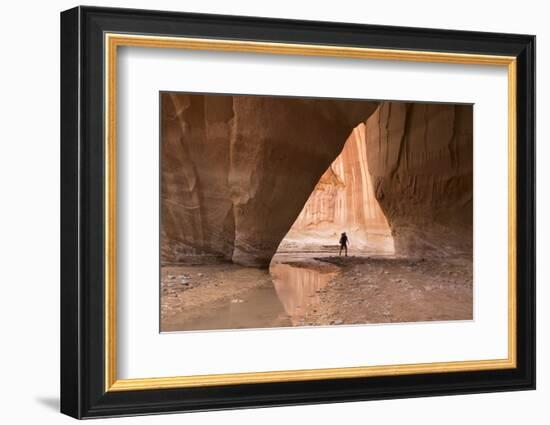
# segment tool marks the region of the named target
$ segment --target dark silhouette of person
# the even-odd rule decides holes
[[[346,257],[348,253],[348,249],[347,246],[349,242],[349,240],[346,234],[346,232],[341,233],[341,234],[339,242],[340,244],[339,257],[341,254],[343,248],[345,251],[345,255]]]

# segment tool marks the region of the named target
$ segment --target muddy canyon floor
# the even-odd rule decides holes
[[[299,252],[276,254],[268,270],[249,268],[231,264],[168,266],[162,267],[161,300],[161,332],[175,331],[341,325],[459,320],[472,320],[472,258],[458,257],[442,259],[424,258],[401,258],[391,255],[355,253],[351,249],[348,257],[336,255],[332,252]]]

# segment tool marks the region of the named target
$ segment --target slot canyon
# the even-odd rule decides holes
[[[162,93],[161,98],[161,198],[162,330],[180,330],[392,322],[400,321],[471,319],[472,315],[473,147],[472,133],[473,107],[469,105],[274,97]],[[339,256],[339,238],[342,231],[349,235],[349,257]],[[346,304],[349,317],[343,317],[341,306]]]

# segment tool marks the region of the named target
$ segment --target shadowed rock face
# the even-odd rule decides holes
[[[380,107],[366,122],[367,157],[377,199],[391,227],[396,253],[413,256],[440,256],[472,253],[473,190],[472,121],[472,105],[411,104],[392,102],[383,102]]]
[[[162,182],[161,186],[162,208],[162,263],[182,262],[191,257],[202,256],[201,260],[229,260],[241,265],[267,267],[280,242],[298,215],[321,176],[341,151],[350,132],[357,124],[366,120],[378,107],[378,102],[285,98],[253,96],[212,96],[164,93],[161,98],[162,106]]]

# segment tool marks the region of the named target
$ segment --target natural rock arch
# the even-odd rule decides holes
[[[162,167],[161,202],[162,262],[175,263],[199,256],[202,260],[227,260],[246,266],[267,267],[279,244],[298,215],[322,174],[338,155],[352,129],[361,122],[366,122],[368,159],[378,201],[391,226],[398,253],[437,252],[438,241],[452,241],[452,235],[471,225],[471,218],[457,220],[450,212],[456,205],[471,206],[471,163],[465,165],[457,160],[471,153],[471,114],[464,107],[449,105],[415,105],[402,103],[249,96],[202,95],[163,93],[162,98]],[[432,168],[423,171],[423,163]]]

